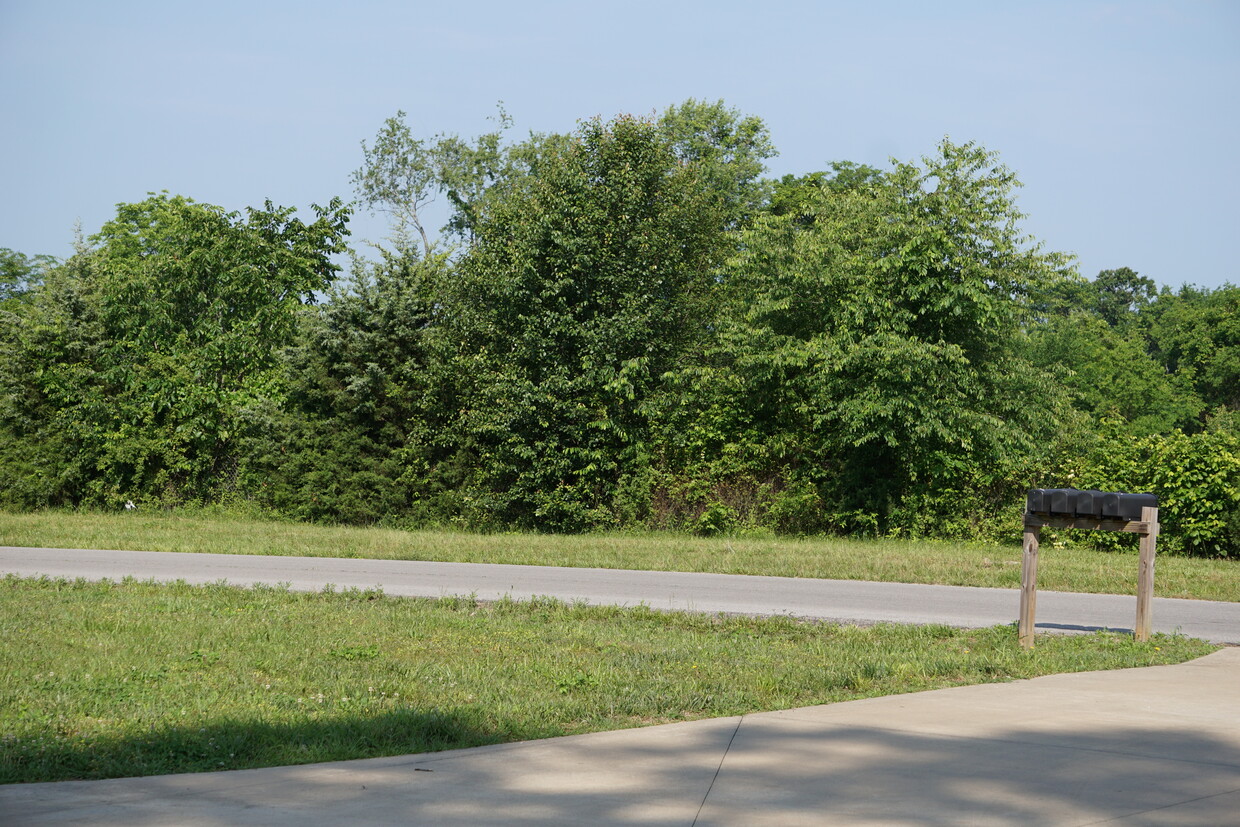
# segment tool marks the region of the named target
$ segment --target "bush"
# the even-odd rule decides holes
[[[1215,430],[1189,435],[1177,430],[1169,434],[1132,438],[1122,433],[1112,424],[1108,433],[1075,472],[1072,482],[1080,488],[1155,493],[1159,498],[1161,526],[1160,549],[1196,556],[1240,557],[1240,436],[1225,430]],[[1105,540],[1095,540],[1104,545],[1110,544]]]

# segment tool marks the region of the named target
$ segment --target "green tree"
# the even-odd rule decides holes
[[[746,221],[757,212],[769,197],[770,185],[762,176],[765,171],[764,160],[778,155],[764,121],[755,116],[746,116],[720,100],[711,103],[690,98],[677,106],[670,106],[658,119],[658,129],[670,142],[678,160],[695,167],[731,227]]]
[[[882,172],[874,167],[847,161],[831,162],[831,171],[818,171],[799,176],[786,175],[774,183],[767,211],[774,216],[793,215],[798,222],[803,224],[812,221],[815,210],[815,205],[822,196],[824,188],[828,193],[837,193],[860,188],[879,185],[883,178]]]
[[[93,474],[91,423],[107,415],[109,403],[97,375],[105,344],[93,274],[94,253],[82,244],[76,256],[46,272],[41,283],[22,298],[0,306],[0,503],[24,508],[78,503]]]
[[[60,441],[71,437],[75,448],[64,460],[77,468],[71,475],[82,487],[64,490],[65,499],[109,502],[132,497],[207,498],[232,485],[246,410],[281,393],[277,350],[291,341],[297,308],[327,286],[337,269],[330,257],[343,249],[347,211],[335,200],[307,225],[285,208],[249,209],[245,217],[178,196],[158,195],[139,203],[119,205],[117,215],[93,239],[98,248],[77,255],[40,290],[28,313],[21,313],[7,346],[16,363],[27,365],[27,377],[5,374],[5,391],[24,401],[6,412],[0,430],[30,434],[25,422],[36,418],[51,423]]]
[[[1092,280],[1080,278],[1074,274],[1052,285],[1041,295],[1036,298],[1035,310],[1040,318],[1062,317],[1077,313],[1086,313],[1102,320],[1111,327],[1126,333],[1134,329],[1152,305],[1157,293],[1154,282],[1125,266],[1114,270],[1103,270]]]
[[[1182,375],[1191,382],[1209,410],[1220,408],[1235,411],[1240,409],[1240,288],[1229,283],[1213,290],[1204,290],[1186,286],[1177,293],[1164,293],[1153,303],[1146,315],[1151,316],[1148,333],[1154,355],[1170,372]]]
[[[1127,328],[1138,315],[1151,304],[1157,294],[1157,287],[1153,281],[1126,267],[1100,271],[1092,283],[1096,304],[1095,312],[1112,327]]]
[[[436,322],[436,306],[452,267],[443,253],[424,258],[386,252],[378,263],[355,262],[352,279],[330,291],[325,303],[303,308],[301,329],[295,345],[285,352],[287,397],[283,409],[273,405],[252,414],[264,418],[263,426],[249,429],[252,436],[241,452],[247,458],[245,488],[279,511],[304,518],[366,524],[411,515],[417,473],[406,450],[412,434],[426,433],[428,408],[450,379],[438,374],[430,342]]]
[[[413,233],[417,233],[423,254],[429,254],[434,247],[425,226],[424,213],[441,187],[437,169],[439,165],[434,147],[425,140],[416,138],[405,121],[406,114],[399,110],[395,116],[386,120],[370,146],[362,141],[363,165],[350,176],[361,204],[369,209],[388,213],[394,233],[393,241],[401,251],[415,249]]]
[[[1117,416],[1125,422],[1131,435],[1140,436],[1170,432],[1176,428],[1194,429],[1205,405],[1182,375],[1172,375],[1147,352],[1145,338],[1135,331],[1124,333],[1096,315],[1078,311],[1068,316],[1056,316],[1031,330],[1030,356],[1034,363],[1071,390],[1078,409],[1089,414],[1094,421]]]
[[[835,193],[821,186],[815,200],[785,214],[761,219],[741,237],[741,252],[723,272],[732,299],[719,341],[687,382],[686,399],[702,398],[709,427],[680,451],[682,456],[747,458],[754,476],[823,506],[836,527],[887,529],[908,521],[906,504],[946,511],[962,508],[971,491],[1011,488],[1015,466],[1037,452],[1039,437],[1051,433],[1059,397],[1019,350],[1031,298],[1061,278],[1062,258],[1042,252],[1020,233],[1011,194],[1017,179],[980,146],[944,142],[937,157],[923,159],[923,166],[899,163],[879,180],[870,177]]]
[[[694,164],[682,164],[654,123],[624,116],[611,122],[588,121],[559,152],[547,153],[528,176],[510,181],[488,200],[476,226],[476,244],[462,260],[445,304],[445,336],[461,386],[460,412],[452,430],[453,456],[440,462],[430,476],[452,469],[472,469],[466,484],[480,520],[557,530],[578,529],[604,522],[621,478],[639,464],[645,426],[642,403],[685,348],[704,334],[713,267],[722,251],[719,205]]]
[[[431,255],[443,242],[432,237],[426,224],[428,209],[438,195],[445,195],[450,205],[450,215],[442,231],[470,242],[480,205],[490,187],[501,181],[526,174],[540,155],[544,144],[557,144],[558,136],[531,135],[524,144],[506,145],[502,138],[513,122],[500,103],[497,128],[468,141],[455,134],[441,133],[427,139],[415,138],[402,110],[386,121],[369,147],[363,140],[363,164],[351,176],[361,205],[390,215],[397,255],[406,256],[420,249],[420,255]]]
[[[555,133],[532,133],[523,141],[506,144],[503,137],[513,122],[500,103],[496,129],[469,140],[446,132],[424,139],[415,137],[402,110],[386,121],[370,146],[363,142],[363,164],[352,176],[361,205],[390,215],[398,249],[420,242],[422,251],[433,251],[439,244],[425,225],[427,209],[439,194],[446,196],[452,211],[443,231],[472,243],[484,202],[498,190],[522,186],[521,181],[566,149],[571,136]],[[720,101],[710,103],[690,99],[679,105],[670,107],[658,119],[658,129],[681,163],[692,166],[712,195],[728,226],[735,226],[756,212],[768,196],[769,184],[761,178],[765,160],[777,154],[765,124],[757,117],[745,116]]]
[[[17,299],[28,293],[42,282],[44,273],[56,265],[56,258],[45,255],[38,255],[31,257],[8,248],[0,248],[0,307],[11,300]]]
[[[1240,434],[1225,429],[1186,434],[1181,431],[1135,437],[1126,423],[1106,419],[1094,430],[1087,449],[1065,459],[1063,465],[1075,486],[1108,490],[1152,492],[1159,497],[1160,519],[1164,531],[1159,540],[1159,552],[1180,553],[1199,556],[1240,557]],[[1126,538],[1110,532],[1088,532],[1087,542],[1106,548],[1122,547]]]

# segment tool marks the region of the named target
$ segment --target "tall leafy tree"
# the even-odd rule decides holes
[[[792,215],[799,224],[812,223],[815,211],[814,207],[823,195],[824,188],[828,194],[881,184],[884,174],[875,167],[847,161],[837,161],[830,164],[830,171],[817,171],[798,176],[789,174],[774,182],[771,196],[765,210],[775,216]]]
[[[364,207],[389,214],[396,246],[403,251],[417,250],[416,243],[420,241],[422,254],[429,254],[434,247],[426,225],[425,211],[441,187],[435,148],[425,140],[416,138],[405,120],[406,114],[399,110],[396,115],[386,120],[370,146],[362,141],[363,163],[351,176],[360,202]]]
[[[41,283],[44,273],[56,265],[56,258],[45,255],[28,256],[8,248],[0,248],[0,307],[11,300],[17,299],[26,294]]]
[[[691,98],[678,105],[671,106],[662,113],[658,121],[658,129],[670,142],[674,153],[681,162],[693,166],[730,226],[737,226],[756,214],[770,196],[770,184],[763,177],[765,160],[778,155],[767,127],[759,117],[744,115],[721,100],[709,102]]]
[[[1031,330],[1030,354],[1032,361],[1071,390],[1075,406],[1097,423],[1106,417],[1119,417],[1131,437],[1167,433],[1176,428],[1194,429],[1205,405],[1192,388],[1187,375],[1171,373],[1148,353],[1146,340],[1138,331],[1117,329],[1097,315],[1079,311],[1067,316],[1055,316]]]
[[[638,462],[645,427],[642,402],[687,346],[705,333],[706,299],[713,283],[712,269],[721,254],[721,209],[697,165],[681,163],[657,125],[645,120],[623,116],[611,122],[589,121],[557,152],[547,155],[527,177],[513,181],[487,202],[476,226],[477,243],[464,259],[445,306],[446,338],[456,352],[455,364],[466,388],[454,433],[458,456],[474,457],[471,486],[481,510],[497,522],[551,529],[578,529],[605,521],[619,479]]]
[[[1146,315],[1152,318],[1148,330],[1154,356],[1171,372],[1180,374],[1190,381],[1209,409],[1240,410],[1240,287],[1228,283],[1214,290],[1185,287],[1176,293],[1163,293],[1150,307]]]
[[[109,400],[97,377],[105,342],[98,311],[97,289],[93,277],[93,253],[82,244],[77,254],[64,264],[47,271],[38,287],[0,307],[0,502],[15,506],[36,507],[79,502],[94,473],[92,423],[107,415]]]
[[[471,140],[444,132],[429,138],[416,138],[402,110],[386,120],[370,145],[362,142],[363,164],[351,176],[361,205],[371,210],[386,213],[391,220],[395,250],[399,255],[430,255],[443,246],[443,239],[434,234],[427,223],[431,205],[441,195],[448,199],[450,215],[442,231],[455,238],[471,241],[481,201],[494,184],[526,174],[540,155],[544,144],[556,145],[560,136],[533,134],[522,144],[505,144],[504,135],[513,122],[500,103],[496,128]]]
[[[237,448],[247,408],[281,393],[277,351],[291,341],[297,308],[327,286],[337,269],[330,257],[343,249],[347,210],[336,200],[306,225],[289,210],[267,206],[248,210],[245,217],[178,196],[158,195],[136,204],[124,204],[93,239],[98,247],[71,260],[20,318],[9,345],[16,358],[30,366],[33,384],[9,375],[10,391],[26,400],[24,408],[42,407],[44,419],[61,423],[60,433],[74,433],[76,466],[84,488],[65,494],[71,499],[113,500],[139,496],[212,497],[232,483],[238,460]],[[12,411],[10,422],[21,422],[21,411]]]
[[[352,177],[361,205],[390,215],[397,247],[431,252],[442,244],[426,225],[428,209],[438,196],[446,196],[451,211],[444,232],[472,243],[484,202],[495,195],[492,191],[521,186],[521,179],[536,173],[541,164],[562,152],[571,140],[569,135],[554,133],[531,133],[525,140],[512,143],[503,140],[513,121],[500,103],[496,128],[471,139],[444,132],[429,138],[415,137],[402,110],[387,120],[369,145],[363,141],[363,163]],[[753,215],[766,201],[771,186],[762,178],[765,160],[777,154],[767,128],[760,118],[744,115],[720,101],[708,102],[691,99],[663,111],[656,126],[681,164],[690,165],[715,200],[715,207],[728,227],[735,227]]]
[[[267,419],[266,427],[256,429],[245,447],[247,490],[281,511],[306,518],[366,524],[411,514],[414,483],[419,479],[416,459],[405,451],[412,435],[425,433],[436,396],[450,384],[432,350],[437,303],[452,266],[443,254],[424,257],[387,253],[376,263],[355,262],[352,279],[332,289],[324,303],[303,309],[299,339],[285,352],[287,397],[283,409],[274,406],[255,413]]]
[[[1127,328],[1135,318],[1155,300],[1157,289],[1154,281],[1125,266],[1117,269],[1100,271],[1092,283],[1096,305],[1093,311],[1110,325],[1117,328]]]
[[[981,146],[943,142],[939,154],[920,165],[900,163],[876,181],[873,176],[835,192],[820,186],[813,201],[785,214],[763,218],[742,236],[741,252],[724,271],[733,309],[718,342],[689,388],[707,401],[706,421],[714,423],[699,444],[686,446],[688,455],[751,456],[759,474],[783,475],[783,485],[811,481],[825,510],[840,515],[839,526],[890,527],[893,510],[910,497],[960,498],[967,489],[996,480],[1009,459],[1029,456],[1038,433],[1053,420],[1054,394],[1045,395],[1043,376],[1018,351],[1030,298],[1058,279],[1063,260],[1041,251],[1020,233],[1012,195],[1017,179]]]

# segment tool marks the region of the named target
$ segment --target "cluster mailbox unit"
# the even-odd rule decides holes
[[[1155,495],[1071,489],[1029,489],[1027,500],[1024,528],[1020,615],[1018,630],[1020,644],[1027,648],[1033,647],[1036,607],[1036,582],[1040,529],[1048,527],[1122,531],[1141,535],[1136,618],[1133,636],[1140,641],[1148,640],[1150,631],[1156,539],[1158,532],[1158,501]]]
[[[1156,495],[1107,492],[1092,490],[1062,489],[1032,489],[1028,491],[1026,513],[1047,519],[1062,518],[1085,518],[1102,521],[1109,520],[1138,521],[1142,519],[1142,509],[1148,507],[1156,508],[1158,503]]]

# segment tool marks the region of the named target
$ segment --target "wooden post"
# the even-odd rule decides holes
[[[1024,529],[1020,608],[1018,631],[1019,643],[1023,648],[1030,649],[1034,647],[1036,607],[1036,585],[1040,527],[1026,523]]]
[[[1136,641],[1148,641],[1151,629],[1154,574],[1155,567],[1156,539],[1159,532],[1158,511],[1157,507],[1143,507],[1141,519],[1146,525],[1146,529],[1141,535],[1139,543],[1140,557],[1138,578],[1136,620],[1134,626],[1134,637]]]

